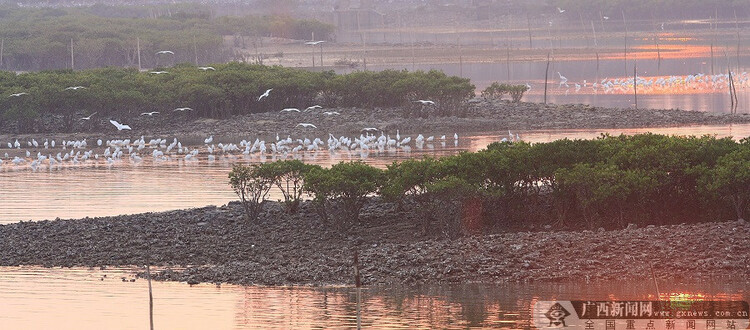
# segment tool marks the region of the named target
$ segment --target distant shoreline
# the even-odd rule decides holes
[[[398,129],[402,135],[428,132],[465,133],[512,130],[553,129],[587,129],[669,127],[675,126],[750,123],[750,114],[731,114],[681,110],[627,109],[598,107],[580,104],[556,105],[524,102],[516,104],[505,101],[487,101],[477,98],[472,101],[463,115],[446,117],[430,116],[426,118],[405,117],[405,108],[369,109],[345,108],[326,108],[307,113],[290,113],[270,112],[239,116],[219,120],[213,119],[178,120],[174,118],[157,116],[146,118],[141,116],[122,121],[133,127],[133,131],[117,131],[104,117],[92,122],[91,131],[65,133],[55,129],[54,120],[47,124],[46,132],[0,133],[0,142],[18,138],[93,139],[131,138],[143,136],[152,137],[173,137],[242,136],[256,137],[281,135],[306,136],[316,136],[360,134],[364,127],[374,127],[394,136]],[[317,128],[311,129],[296,127],[300,122],[316,124]],[[340,115],[323,115],[327,111],[337,111]],[[9,127],[3,132],[13,132]]]
[[[32,265],[73,267],[80,266],[98,267],[151,264],[162,269],[153,276],[159,280],[183,281],[188,283],[215,282],[254,285],[350,285],[353,281],[353,252],[359,250],[363,285],[535,282],[574,282],[628,280],[652,280],[649,264],[653,265],[658,280],[691,281],[745,279],[750,277],[750,224],[743,221],[733,221],[636,228],[632,226],[622,230],[564,231],[525,229],[450,239],[421,233],[416,225],[415,212],[400,211],[392,204],[371,199],[362,212],[363,226],[357,230],[345,234],[330,230],[321,224],[308,202],[304,202],[298,214],[288,215],[277,202],[268,202],[259,223],[248,223],[243,216],[241,206],[234,202],[224,206],[99,218],[14,223],[0,226],[0,266]]]

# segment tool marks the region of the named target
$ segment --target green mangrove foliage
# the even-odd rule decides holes
[[[549,143],[493,143],[484,150],[436,159],[408,160],[388,165],[383,171],[362,163],[340,163],[329,169],[313,166],[303,175],[304,189],[312,198],[323,221],[335,218],[332,224],[341,229],[350,228],[358,223],[360,211],[368,196],[379,195],[415,212],[414,223],[426,232],[451,237],[458,235],[501,228],[526,228],[530,225],[551,225],[557,228],[621,228],[629,225],[668,224],[723,220],[731,217],[746,218],[750,199],[750,144],[746,139],[738,143],[729,138],[701,137],[674,137],[650,134],[631,136],[603,136],[594,140],[560,140]]]
[[[251,166],[235,165],[229,175],[229,181],[231,186],[240,199],[240,201],[245,211],[247,219],[251,221],[257,220],[260,213],[274,182],[262,171],[260,166],[255,165]]]
[[[522,99],[523,95],[529,88],[525,85],[519,85],[501,84],[494,82],[482,91],[481,96],[485,98],[491,99],[495,99],[500,100],[505,95],[509,95],[512,102],[517,103]]]
[[[318,167],[310,170],[305,176],[304,188],[313,197],[313,201],[322,219],[326,223],[330,221],[336,227],[340,229],[347,229],[359,224],[360,212],[366,201],[368,196],[379,191],[383,182],[383,171],[361,162],[342,162],[327,169]]]
[[[140,61],[143,67],[169,66],[183,62],[211,63],[243,58],[231,49],[230,44],[225,45],[224,36],[235,36],[235,47],[246,48],[252,43],[245,43],[246,37],[256,41],[259,37],[270,36],[307,40],[314,33],[318,40],[330,40],[333,36],[334,26],[312,20],[302,20],[279,16],[214,17],[209,6],[189,5],[130,7],[115,7],[97,5],[85,8],[22,8],[14,6],[0,6],[0,37],[3,41],[2,69],[20,71],[71,68],[71,43],[75,69],[114,66],[136,67]],[[156,54],[164,49],[174,53]]]
[[[284,198],[284,204],[288,212],[293,213],[297,213],[303,194],[303,179],[306,174],[316,166],[306,164],[299,160],[283,160],[275,162],[262,164],[258,165],[258,175],[272,182],[281,192]]]
[[[160,70],[168,73],[157,74],[130,69],[108,68],[77,71],[62,70],[15,74],[11,72],[0,72],[0,127],[3,119],[17,122],[21,130],[32,130],[36,119],[47,117],[63,117],[65,125],[62,130],[72,130],[74,125],[90,125],[95,122],[77,122],[78,117],[96,112],[99,118],[113,118],[119,120],[138,116],[141,112],[160,111],[165,115],[177,116],[219,118],[278,110],[288,107],[304,108],[318,102],[320,97],[327,99],[325,106],[388,107],[411,105],[418,98],[433,99],[440,104],[447,105],[463,102],[473,94],[474,88],[468,80],[449,76],[437,71],[423,72],[392,71],[374,72],[358,72],[342,75],[331,72],[313,72],[291,68],[234,63],[213,65],[214,70],[201,70],[192,64],[182,64]],[[267,88],[273,88],[272,94],[262,100],[257,99]],[[194,111],[173,113],[172,109],[189,106]],[[28,94],[17,97],[6,97],[20,91]],[[82,86],[86,88],[74,90],[67,87]]]

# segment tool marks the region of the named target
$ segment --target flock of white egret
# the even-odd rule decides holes
[[[426,136],[419,134],[415,136],[401,136],[399,129],[394,137],[374,128],[365,128],[359,136],[335,136],[329,133],[327,139],[302,137],[294,138],[288,135],[285,139],[277,134],[275,139],[265,140],[260,138],[244,139],[237,143],[214,143],[214,136],[204,139],[202,145],[186,146],[176,138],[169,140],[165,138],[147,139],[143,136],[133,140],[129,139],[97,140],[93,143],[86,140],[64,140],[44,139],[43,143],[33,138],[20,141],[16,139],[1,146],[7,147],[0,159],[0,168],[11,169],[19,169],[28,168],[35,171],[42,169],[52,170],[72,166],[130,164],[135,165],[148,161],[158,164],[168,161],[198,162],[203,161],[210,163],[226,157],[235,159],[239,157],[246,161],[272,161],[284,159],[300,159],[306,155],[313,155],[323,152],[337,157],[346,156],[363,159],[370,156],[389,155],[399,152],[410,153],[413,147],[417,150],[434,150],[438,146],[445,149],[448,144],[458,148],[459,136],[456,132],[451,136]],[[519,141],[521,136],[510,133],[503,141]],[[370,134],[378,130],[380,134]]]
[[[644,93],[665,91],[669,92],[673,92],[695,90],[710,90],[714,91],[728,89],[730,81],[729,74],[715,74],[713,75],[701,73],[684,76],[669,76],[644,78],[639,76],[627,78],[620,78],[614,79],[606,78],[599,81],[588,82],[587,80],[570,84],[568,78],[557,72],[559,84],[560,88],[566,88],[566,94],[574,87],[574,92],[579,93],[584,88],[589,88],[594,92],[602,91],[606,93],[632,93],[635,87]],[[735,87],[746,88],[750,83],[750,76],[746,71],[739,74],[732,74]]]

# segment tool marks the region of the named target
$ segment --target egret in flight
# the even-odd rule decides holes
[[[86,87],[82,86],[73,86],[65,88],[65,90],[73,90],[86,89]]]
[[[18,97],[23,95],[27,95],[29,93],[21,92],[19,93],[11,94],[10,97]]]
[[[153,111],[151,112],[145,112],[140,114],[140,116],[153,116],[155,114],[159,114],[159,112],[157,111]]]
[[[296,108],[286,108],[280,111],[281,112],[298,112],[299,114],[300,110]]]
[[[149,73],[158,75],[162,74],[166,74],[169,72],[165,71],[152,71]]]
[[[187,107],[180,107],[182,108],[177,108],[172,111],[181,111],[179,112],[186,111],[191,111],[194,109]]]
[[[335,111],[326,111],[328,112],[323,112],[323,114],[331,116],[329,115],[340,115],[340,113]]]
[[[313,110],[322,108],[323,107],[319,105],[315,105],[313,106],[308,107],[303,111],[306,112],[311,111]]]
[[[296,125],[296,127],[311,128],[316,128],[318,127],[314,125],[309,123],[300,123]]]
[[[198,69],[205,71],[210,70],[215,71],[215,68],[214,68],[210,66],[206,67],[199,67]]]
[[[274,89],[270,89],[266,90],[260,97],[259,95],[258,101],[260,101],[264,98],[268,97],[270,94],[270,92]]]
[[[167,50],[164,50],[156,52],[157,55],[165,54],[169,54],[174,55],[174,52]]]
[[[421,103],[423,105],[435,105],[435,102],[430,100],[419,100],[414,102]]]
[[[83,117],[78,120],[86,120],[86,121],[90,120],[92,116],[96,114],[98,112],[95,112],[91,114],[87,117]]]
[[[558,7],[557,8],[558,12],[562,14],[563,13],[567,10],[562,9]]]
[[[316,45],[326,42],[324,41],[308,41],[310,42],[306,42],[305,45]]]
[[[114,120],[110,120],[110,124],[111,123],[119,130],[117,131],[126,130],[131,130],[131,128],[129,125],[121,124],[118,122]]]
[[[567,83],[568,79],[564,76],[562,76],[560,72],[557,72],[559,76],[560,80],[560,86],[565,85],[566,87],[570,87],[569,86]]]

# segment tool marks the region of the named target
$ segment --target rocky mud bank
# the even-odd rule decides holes
[[[562,105],[530,103],[512,103],[505,101],[488,101],[478,98],[471,101],[465,110],[453,111],[454,116],[442,116],[430,115],[425,118],[413,116],[414,109],[396,108],[381,109],[335,108],[326,108],[308,112],[268,112],[222,119],[201,119],[189,120],[184,116],[175,116],[168,112],[153,116],[140,116],[128,119],[117,119],[133,127],[133,131],[119,131],[107,121],[111,118],[96,118],[76,126],[73,132],[62,132],[53,118],[48,118],[46,123],[42,125],[39,132],[16,132],[11,126],[1,129],[0,140],[4,141],[10,138],[39,137],[65,139],[128,137],[144,135],[148,137],[204,137],[209,135],[254,137],[261,136],[289,135],[325,136],[330,133],[337,135],[359,134],[363,128],[373,127],[392,135],[399,129],[402,134],[441,134],[542,129],[659,127],[710,124],[750,123],[750,114],[728,114],[696,111],[605,108],[579,104]],[[317,128],[296,127],[300,123],[313,123]],[[340,114],[327,114],[323,112],[336,112]]]
[[[491,283],[538,281],[568,282],[575,281],[652,280],[651,265],[660,280],[689,281],[750,278],[750,225],[743,221],[732,221],[637,228],[633,225],[622,230],[562,231],[533,229],[528,231],[498,232],[452,239],[422,233],[416,225],[416,215],[407,208],[400,212],[394,205],[374,199],[368,202],[362,213],[363,226],[347,233],[340,233],[322,225],[308,202],[303,203],[299,214],[287,214],[277,202],[268,203],[258,223],[247,223],[238,202],[224,206],[110,217],[15,223],[0,226],[0,265],[86,266],[97,267],[152,264],[160,267],[154,278],[192,283],[211,282],[264,285],[351,285],[353,281],[353,255],[358,250],[362,280],[365,285],[464,283],[480,282]]]

